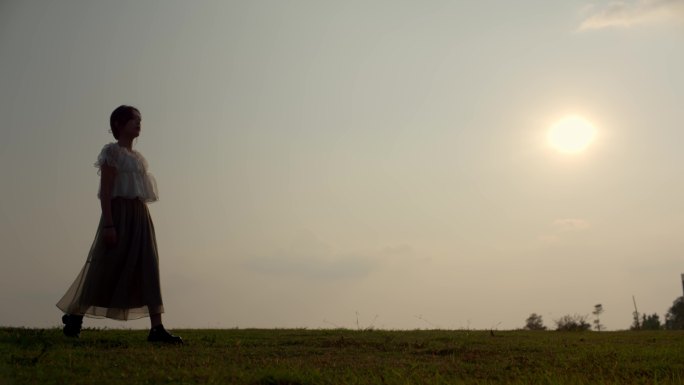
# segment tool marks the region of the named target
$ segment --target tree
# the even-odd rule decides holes
[[[575,314],[576,315],[566,315],[557,320],[554,321],[556,325],[556,330],[561,331],[584,331],[589,330],[591,326],[586,320],[587,316]]]
[[[595,329],[600,332],[603,327],[603,326],[600,322],[600,315],[604,310],[601,304],[596,304],[592,313],[595,317],[595,320],[593,321]]]
[[[644,330],[658,330],[662,329],[662,325],[660,320],[658,314],[654,313],[652,315],[648,315],[642,314],[641,329]]]
[[[640,315],[637,308],[636,300],[634,296],[632,296],[634,307],[634,312],[632,313],[633,317],[633,322],[630,328],[632,330],[640,330],[641,328],[640,322],[639,319],[639,315]]]
[[[546,330],[547,328],[543,324],[542,316],[535,313],[533,313],[526,319],[526,323],[524,329],[527,330]]]
[[[639,313],[635,310],[632,314],[633,316],[633,322],[631,326],[630,325],[630,330],[639,330],[641,329],[641,325],[639,317]]]
[[[679,330],[684,329],[684,297],[678,297],[673,303],[673,304],[666,315],[665,320],[665,328],[669,330]]]

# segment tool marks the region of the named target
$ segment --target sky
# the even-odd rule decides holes
[[[588,315],[602,303],[601,323],[609,330],[630,328],[635,298],[640,312],[663,316],[682,291],[684,244],[684,129],[684,0],[577,1],[207,1],[0,1],[0,262],[0,326],[59,327],[61,313],[55,306],[85,262],[100,216],[96,158],[103,146],[113,141],[108,124],[109,113],[120,104],[132,104],[143,113],[142,133],[133,146],[145,156],[159,187],[160,201],[149,204],[159,248],[165,326],[172,328],[249,328],[517,329],[531,313],[540,314],[548,327],[565,314]],[[595,138],[579,152],[569,153],[548,144],[548,131],[566,116],[579,116],[593,126]],[[146,328],[150,320],[86,320],[85,327]]]

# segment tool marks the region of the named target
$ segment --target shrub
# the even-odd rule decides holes
[[[546,330],[547,328],[543,324],[542,316],[535,313],[533,313],[526,319],[526,323],[524,329],[527,330]]]
[[[577,314],[573,315],[566,315],[557,320],[554,321],[556,325],[556,330],[561,331],[585,331],[590,329],[591,325],[587,321],[587,316]]]

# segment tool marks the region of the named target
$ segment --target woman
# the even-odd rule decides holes
[[[111,131],[116,141],[104,146],[95,164],[101,177],[98,196],[100,200],[102,213],[94,241],[85,264],[78,276],[56,306],[66,313],[62,318],[64,335],[77,338],[80,334],[83,316],[124,320],[135,319],[150,316],[151,326],[148,341],[182,344],[182,339],[169,333],[163,328],[161,315],[164,311],[160,287],[157,247],[154,226],[147,207],[147,202],[158,201],[158,194],[155,179],[147,170],[147,163],[142,154],[132,148],[133,139],[139,136],[141,127],[141,114],[136,107],[122,105],[115,109],[110,116]]]

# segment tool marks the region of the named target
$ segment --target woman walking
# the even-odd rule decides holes
[[[161,315],[164,311],[161,295],[157,247],[154,226],[147,207],[147,203],[157,201],[158,195],[155,179],[147,170],[148,166],[142,154],[132,148],[133,139],[139,136],[141,127],[141,114],[136,107],[122,105],[115,109],[110,116],[111,132],[117,141],[104,145],[94,165],[99,168],[100,184],[98,195],[102,212],[96,235],[85,264],[73,283],[56,306],[65,313],[62,318],[64,335],[77,338],[80,334],[83,316],[124,320],[136,319],[149,316],[151,323],[148,341],[182,344],[182,339],[169,333],[162,324]]]

